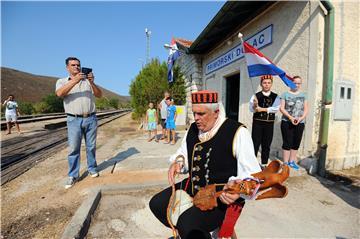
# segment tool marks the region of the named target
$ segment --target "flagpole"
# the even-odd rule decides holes
[[[240,31],[238,34],[238,38],[239,38],[243,49],[245,61],[246,61],[245,52],[244,46],[244,42],[242,38],[243,36],[243,35]],[[251,77],[249,75],[249,78],[252,90],[255,96],[256,92],[252,83]]]

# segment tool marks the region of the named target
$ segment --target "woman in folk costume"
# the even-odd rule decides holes
[[[192,197],[196,195],[200,188],[212,184],[218,185],[215,191],[220,191],[228,188],[246,178],[252,178],[251,174],[261,171],[255,156],[252,139],[250,134],[244,125],[236,121],[226,118],[222,107],[219,107],[217,92],[211,91],[199,91],[192,94],[192,109],[195,121],[185,135],[180,148],[177,151],[170,159],[171,163],[168,173],[168,179],[170,184],[174,184],[175,173],[188,173],[190,177],[174,185],[176,189],[183,189]],[[243,205],[244,201],[240,194],[223,192],[217,199],[217,207],[206,211],[201,211],[198,207],[192,206],[185,210],[179,217],[176,222],[176,228],[179,234],[182,239],[191,238],[201,239],[202,238],[211,238],[210,232],[222,225],[228,206],[236,202]],[[154,215],[167,227],[171,226],[168,221],[167,209],[169,201],[172,196],[172,188],[170,187],[153,196],[150,202],[150,208]]]

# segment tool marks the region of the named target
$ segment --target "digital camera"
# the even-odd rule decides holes
[[[86,75],[87,75],[92,72],[92,68],[82,67],[81,70],[82,73]]]

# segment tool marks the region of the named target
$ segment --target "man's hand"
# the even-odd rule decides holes
[[[172,163],[168,171],[168,181],[170,185],[174,184],[175,182],[175,175],[180,173],[182,166],[180,163],[175,162],[173,163]]]
[[[94,76],[92,72],[90,72],[87,76],[87,78],[92,85],[94,82],[95,77]]]
[[[71,81],[72,80],[77,83],[78,83],[82,80],[85,79],[85,75],[83,73],[79,73],[77,74],[73,77],[71,77]]]
[[[223,192],[219,197],[220,199],[223,203],[228,205],[234,203],[240,196],[240,194],[232,194],[225,192]],[[228,188],[236,183],[239,183],[243,180],[232,180],[234,181],[230,181],[225,185],[224,186],[223,190],[229,189]]]

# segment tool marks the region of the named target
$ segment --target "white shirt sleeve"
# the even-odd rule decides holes
[[[259,164],[255,156],[253,143],[249,131],[244,127],[240,127],[237,131],[233,143],[233,153],[237,160],[237,176],[235,177],[233,176],[229,178],[229,181],[232,180],[248,178],[248,177],[252,178],[251,174],[261,171]]]
[[[280,105],[280,98],[278,95],[275,100],[275,101],[272,106],[267,108],[267,113],[275,113],[279,111]]]
[[[56,83],[55,91],[56,91],[62,87],[64,84],[65,86],[66,80],[65,82],[64,78],[60,79],[58,79]],[[67,77],[66,79],[68,79]]]
[[[184,171],[187,172],[189,168],[188,166],[188,162],[187,147],[186,140],[188,132],[187,130],[182,140],[181,145],[177,150],[175,154],[171,155],[169,159],[169,162],[172,163],[175,161],[176,157],[180,155],[184,156]]]
[[[249,108],[250,112],[254,113],[254,107],[253,109],[254,102],[253,104],[255,95],[253,95],[250,100],[249,103]]]

